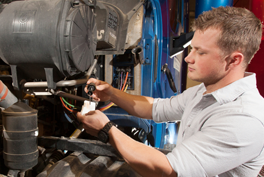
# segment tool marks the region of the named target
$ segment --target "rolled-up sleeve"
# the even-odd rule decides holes
[[[205,123],[202,129],[178,145],[173,150],[171,153],[167,154],[167,157],[172,167],[177,173],[178,177],[197,176],[201,177],[206,176],[214,176],[230,170],[259,156],[262,152],[264,141],[262,136],[264,133],[264,128],[262,123],[257,119],[252,117],[248,117],[244,115],[225,115],[227,116],[216,117],[212,118]],[[248,175],[250,176],[258,170],[252,168],[252,172]]]
[[[195,86],[197,87],[193,87],[176,96],[170,97],[172,98],[162,99],[160,98],[154,99],[154,101],[152,109],[152,117],[155,122],[167,122],[171,121],[171,122],[175,121],[180,120],[183,114],[185,108],[188,102],[192,100],[200,86]]]

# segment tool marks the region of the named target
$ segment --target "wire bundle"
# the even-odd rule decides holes
[[[73,110],[75,107],[75,106],[69,103],[63,97],[60,97],[60,99],[64,108],[66,108],[68,111],[70,111],[70,112],[76,112],[75,110]],[[67,104],[67,105],[64,104]],[[67,105],[69,105],[67,106]],[[68,106],[70,106],[68,107]],[[71,109],[71,108],[73,108]],[[70,107],[70,108],[69,108]]]
[[[64,108],[65,108],[72,113],[76,113],[77,111],[73,109],[77,108],[73,105],[69,103],[62,97],[60,97],[60,99]],[[122,74],[121,77],[121,83],[122,89],[120,86],[120,90],[125,92],[127,90],[128,86],[129,85],[126,85],[128,77],[129,72],[127,72],[126,75],[123,86],[122,85]],[[112,103],[111,101],[110,103],[105,106],[104,106],[99,109],[100,111],[104,111],[108,109],[114,105],[113,101]]]
[[[114,105],[113,101],[112,103],[111,101],[109,104],[99,109],[99,110],[103,112],[104,111],[108,109]],[[124,93],[127,89],[128,85],[126,85],[126,88],[125,86]]]
[[[126,84],[128,77],[129,72],[127,72],[126,75],[123,86],[122,85],[121,91],[124,91],[124,93],[127,89],[128,85],[126,85]],[[100,108],[99,110],[102,111],[104,111],[108,109],[114,105],[114,104],[115,103],[111,102],[105,106]]]

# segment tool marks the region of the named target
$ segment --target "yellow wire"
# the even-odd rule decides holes
[[[108,109],[114,105],[114,103],[111,103],[110,105],[106,107],[101,110],[102,112]],[[127,84],[124,90],[125,93],[128,87],[128,84]]]

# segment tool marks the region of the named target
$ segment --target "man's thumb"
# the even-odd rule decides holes
[[[107,88],[106,87],[105,85],[98,85],[97,87],[96,85],[96,90],[101,91]]]

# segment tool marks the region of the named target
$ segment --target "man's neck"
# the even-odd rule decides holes
[[[235,73],[229,73],[224,77],[217,82],[213,84],[208,84],[204,83],[204,84],[206,88],[206,92],[203,94],[211,93],[228,85],[238,80],[243,78],[244,76],[244,72],[237,72]]]

